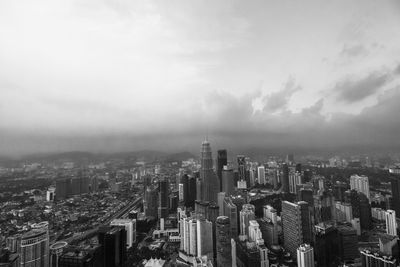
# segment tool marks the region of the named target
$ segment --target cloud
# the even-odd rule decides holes
[[[293,94],[302,89],[299,85],[296,85],[294,78],[289,78],[284,87],[282,90],[272,93],[264,97],[263,101],[264,103],[264,111],[270,112],[274,112],[281,111],[286,109],[288,105],[288,103]]]
[[[337,99],[344,102],[349,103],[357,102],[362,100],[374,94],[384,85],[388,82],[389,78],[389,73],[384,73],[374,72],[359,80],[355,80],[351,78],[347,78],[337,83],[333,89],[333,90],[337,95]]]
[[[349,45],[345,44],[340,54],[341,56],[353,58],[352,57],[366,56],[368,53],[368,51],[364,45],[362,44]]]

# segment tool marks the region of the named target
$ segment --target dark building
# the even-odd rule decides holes
[[[297,249],[300,245],[305,243],[312,244],[312,234],[311,221],[308,203],[303,201],[298,202],[294,203],[287,201],[282,201],[282,210],[281,214],[284,237],[284,247],[290,252],[292,257],[295,258],[297,254]]]
[[[104,267],[122,267],[126,260],[126,230],[122,227],[105,227],[101,229],[98,236],[99,242],[103,248],[103,263]]]
[[[396,176],[391,178],[391,183],[392,197],[392,201],[393,205],[392,209],[395,210],[397,219],[398,218],[400,218],[400,177],[398,176]]]
[[[221,174],[222,180],[222,192],[225,192],[227,196],[230,196],[234,190],[235,185],[234,182],[234,173],[232,169],[225,166],[223,170],[222,171],[222,176]]]
[[[299,163],[297,163],[295,167],[295,172],[297,172],[301,173],[302,171],[302,165]]]
[[[283,164],[282,167],[282,172],[281,181],[282,191],[288,193],[289,191],[289,169],[287,164]]]
[[[103,251],[101,245],[90,245],[86,247],[71,247],[67,248],[63,254],[59,257],[58,267],[105,267],[103,261]]]
[[[341,259],[342,260],[346,261],[347,260],[353,260],[359,256],[357,230],[349,226],[343,225],[341,225],[337,227],[338,231],[338,246],[339,252],[338,254]]]
[[[334,192],[335,200],[342,202],[346,201],[345,200],[345,192],[346,192],[348,188],[346,183],[337,182],[334,186]]]
[[[227,150],[223,149],[224,150],[218,150],[217,155],[217,174],[220,184],[220,192],[223,192],[222,187],[223,189],[222,182],[222,172],[225,165],[226,167],[227,163]]]
[[[183,186],[183,202],[185,207],[189,207],[189,176],[187,174],[183,174],[181,178],[180,182]]]
[[[168,197],[168,210],[171,211],[176,211],[179,203],[178,191],[173,191]]]
[[[231,245],[230,221],[230,219],[226,216],[219,216],[216,221],[216,239],[217,261],[217,266],[232,266]]]
[[[360,223],[361,229],[366,230],[367,230],[371,229],[372,225],[372,221],[371,206],[368,199],[363,193],[359,193],[359,198],[360,202],[359,206],[360,210]]]
[[[189,177],[188,192],[188,206],[194,208],[194,204],[196,197],[196,178],[194,177]]]
[[[168,205],[168,201],[169,190],[168,181],[165,179],[161,179],[159,182],[159,192],[158,202],[159,200],[158,207],[158,218],[167,218],[169,214]]]
[[[337,258],[339,246],[338,248],[338,231],[333,225],[325,224],[320,224],[315,226],[314,236],[315,244],[314,249],[315,259],[317,262],[317,266],[324,267],[334,267],[338,266]]]
[[[237,240],[236,245],[236,253],[237,257],[236,258],[238,267],[242,267],[253,266],[251,267],[261,266],[261,262],[260,253],[257,247],[254,242],[249,242]]]

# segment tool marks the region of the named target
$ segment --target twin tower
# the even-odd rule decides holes
[[[213,169],[213,164],[212,153],[210,143],[206,140],[202,142],[201,149],[201,153],[200,160],[201,164],[200,173],[200,177],[197,181],[197,191],[196,200],[205,201],[210,202],[217,203],[217,196],[219,192],[219,179]]]

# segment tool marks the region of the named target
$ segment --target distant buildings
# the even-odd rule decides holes
[[[57,179],[56,182],[56,186],[55,195],[58,200],[67,198],[71,196],[76,195],[84,194],[89,192],[89,178],[87,177],[75,177],[71,178],[67,178]]]

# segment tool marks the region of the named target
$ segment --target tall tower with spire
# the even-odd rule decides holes
[[[206,137],[202,143],[201,150],[201,154],[200,158],[201,162],[200,174],[200,178],[202,185],[203,192],[201,200],[206,201],[213,202],[217,203],[217,195],[219,191],[219,182],[217,177],[213,170],[213,164],[212,153],[210,145]]]

